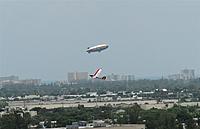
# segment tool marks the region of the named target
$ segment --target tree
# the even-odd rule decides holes
[[[176,114],[171,113],[164,110],[154,109],[153,109],[143,112],[142,119],[146,120],[146,125],[147,129],[176,129]]]
[[[3,108],[4,108],[9,105],[8,104],[6,101],[0,101],[0,109]]]
[[[27,115],[24,119],[19,113],[15,112],[13,113],[11,113],[7,115],[3,115],[1,119],[0,117],[0,129],[27,129],[28,127],[29,121],[26,120],[28,120],[27,116],[28,118],[28,114],[25,115]]]
[[[128,122],[132,123],[130,124],[134,124],[138,123],[138,119],[141,111],[142,110],[139,105],[137,105],[137,104],[127,109],[127,113],[129,121]]]

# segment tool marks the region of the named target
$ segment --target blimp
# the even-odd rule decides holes
[[[97,45],[92,47],[88,47],[86,52],[90,53],[93,52],[101,52],[103,50],[107,49],[109,46],[106,44],[99,44],[101,45]]]

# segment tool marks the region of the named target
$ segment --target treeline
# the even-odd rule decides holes
[[[105,120],[110,124],[145,124],[147,128],[148,129],[183,129],[183,125],[185,125],[186,129],[200,129],[200,116],[199,106],[188,107],[184,107],[176,105],[172,108],[166,110],[160,109],[155,109],[145,110],[141,109],[139,105],[135,104],[134,106],[128,107],[119,107],[115,108],[110,106],[106,106],[95,108],[87,108],[80,105],[78,107],[74,108],[66,108],[50,109],[46,109],[36,108],[32,110],[38,111],[38,115],[33,118],[33,119],[35,123],[33,124],[36,124],[40,121],[47,121],[47,128],[49,125],[50,121],[57,121],[57,125],[61,127],[65,127],[67,123],[68,124],[72,124],[72,122],[84,121],[91,122],[93,121],[91,120]]]
[[[60,95],[79,94],[83,94],[89,92],[93,92],[104,93],[107,91],[117,92],[120,91],[140,91],[140,90],[144,91],[148,91],[157,89],[166,88],[172,91],[179,91],[185,88],[190,90],[197,91],[200,89],[200,79],[184,81],[185,80],[170,80],[166,79],[154,80],[149,80],[143,79],[145,80],[125,81],[91,81],[81,82],[77,84],[55,84],[57,83],[38,85],[40,86],[30,85],[15,84],[9,85],[4,85],[2,89],[0,89],[0,96],[4,97],[17,96],[22,96],[32,94],[44,96],[42,95]]]
[[[105,120],[109,124],[145,124],[147,129],[183,129],[183,124],[186,129],[200,129],[200,114],[199,107],[196,106],[192,107],[183,107],[177,105],[170,109],[165,110],[157,109],[144,110],[140,108],[137,104],[131,107],[122,107],[114,108],[110,106],[99,107],[93,108],[87,108],[80,105],[78,107],[68,108],[47,109],[41,108],[37,108],[31,109],[38,112],[38,115],[31,118],[29,114],[26,113],[22,116],[18,114],[20,113],[15,111],[7,115],[3,115],[0,119],[0,129],[28,129],[32,125],[38,125],[38,129],[40,127],[39,124],[40,122],[44,121],[46,127],[51,127],[51,121],[57,121],[57,127],[64,127],[67,125],[73,124],[71,122],[86,121],[89,123],[93,120]]]
[[[29,129],[31,122],[32,124],[32,119],[29,113],[24,113],[20,111],[13,111],[13,112],[2,116],[1,118],[0,116],[0,129]]]

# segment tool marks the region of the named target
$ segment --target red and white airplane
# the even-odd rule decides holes
[[[91,78],[95,79],[99,79],[106,80],[106,76],[100,77],[99,77],[102,71],[102,69],[100,68],[98,69],[97,69],[95,73],[90,75]]]

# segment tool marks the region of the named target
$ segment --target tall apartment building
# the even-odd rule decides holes
[[[88,72],[72,72],[68,73],[68,82],[71,83],[79,81],[84,81],[88,80]]]
[[[194,79],[195,79],[195,70],[191,69],[183,69],[185,70],[181,70],[181,79],[187,80]]]
[[[107,76],[107,80],[112,81],[119,81],[120,79],[120,75],[115,74],[111,73],[113,74]]]
[[[195,79],[195,70],[191,69],[184,69],[179,72],[181,73],[169,75],[168,77],[169,79],[178,80],[178,79],[187,80]]]

